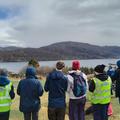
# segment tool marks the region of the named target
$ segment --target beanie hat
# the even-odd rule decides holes
[[[72,63],[72,69],[75,70],[79,70],[80,68],[80,64],[79,60],[74,60]]]
[[[117,65],[120,69],[120,60],[117,61]]]
[[[59,70],[63,69],[65,66],[64,62],[62,61],[58,61],[56,64],[56,68]]]
[[[105,65],[103,64],[101,65],[97,65],[94,69],[95,72],[99,73],[103,73],[105,68]]]

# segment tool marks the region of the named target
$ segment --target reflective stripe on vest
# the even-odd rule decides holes
[[[2,86],[0,86],[0,112],[5,112],[10,110],[11,103],[11,99],[9,93],[11,89],[12,83],[10,82],[9,84],[4,87]]]
[[[92,94],[91,98],[91,102],[94,104],[106,104],[110,102],[111,98],[111,81],[110,76],[107,80],[103,81],[100,80],[96,78],[93,79],[95,84],[95,90]]]

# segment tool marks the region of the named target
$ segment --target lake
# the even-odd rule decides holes
[[[94,67],[99,64],[103,64],[108,65],[110,63],[115,64],[118,59],[91,59],[89,60],[80,60],[81,66],[84,67]],[[27,66],[27,63],[29,62],[0,62],[0,68],[3,68],[7,69],[7,70],[12,72],[17,73],[26,66]],[[56,62],[57,61],[40,61],[39,64],[40,62],[40,66],[47,66],[51,67],[55,66]],[[67,66],[71,66],[71,64],[72,60],[66,60],[64,61],[66,65]]]

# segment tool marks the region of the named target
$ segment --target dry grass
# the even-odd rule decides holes
[[[20,111],[19,113],[19,96],[16,95],[15,100],[13,100],[11,114],[10,116],[10,120],[23,120],[23,115]],[[42,106],[39,113],[39,120],[48,120],[47,113],[48,96],[47,93],[43,93],[45,94],[41,97],[41,106]],[[118,104],[118,100],[116,98],[112,98],[112,103],[114,112],[113,115],[108,119],[111,120],[120,120],[120,105]],[[87,115],[86,118],[86,120],[93,120],[92,115]],[[86,108],[90,106],[90,104],[88,101],[86,104]],[[16,87],[17,87],[17,85],[18,81],[15,81],[13,82]],[[67,113],[66,116],[65,120],[69,120],[68,117]],[[67,103],[68,101],[68,96],[67,98]],[[44,81],[41,83],[44,84]],[[68,109],[67,110],[68,112]]]

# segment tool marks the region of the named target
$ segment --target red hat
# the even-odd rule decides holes
[[[75,70],[79,70],[80,68],[80,64],[79,60],[74,60],[72,63],[72,69]]]

